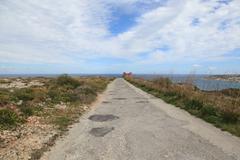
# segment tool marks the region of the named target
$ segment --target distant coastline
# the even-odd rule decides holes
[[[28,78],[32,77],[33,78],[40,77],[55,78],[63,74],[0,74],[0,78]],[[86,74],[82,73],[76,74],[78,73],[74,74],[71,73],[67,75],[74,77],[82,76],[80,77],[95,77],[99,76],[104,77],[121,77],[121,74]]]
[[[240,83],[240,74],[234,74],[230,75],[231,74],[227,75],[213,75],[205,77],[205,79],[210,80],[218,80],[232,82],[236,82]]]

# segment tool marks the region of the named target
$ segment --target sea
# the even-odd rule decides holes
[[[240,84],[239,82],[235,82],[219,80],[211,80],[206,78],[210,75],[206,75],[198,74],[193,75],[185,74],[135,74],[134,77],[141,78],[148,80],[150,80],[161,77],[165,77],[169,78],[175,83],[187,83],[185,82],[191,83],[197,87],[201,90],[210,91],[227,89],[231,88],[235,88],[240,89]],[[56,77],[60,75],[61,74],[0,74],[0,77]],[[122,75],[120,74],[68,74],[71,76],[76,76],[93,77],[97,76],[108,77],[122,77]]]
[[[221,90],[225,89],[234,88],[240,89],[240,83],[238,82],[227,81],[221,80],[211,80],[206,78],[211,75],[194,74],[196,75],[182,74],[143,74],[139,74],[141,75],[135,75],[137,76],[135,77],[142,78],[149,80],[161,77],[165,77],[171,79],[172,82],[177,83],[190,83],[192,84],[201,90],[208,91]]]

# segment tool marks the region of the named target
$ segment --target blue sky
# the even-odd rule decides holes
[[[0,1],[0,74],[6,74],[23,73],[28,74],[39,73],[43,74],[60,73],[120,73],[124,71],[131,71],[135,73],[210,73],[214,74],[225,73],[240,73],[240,0],[234,0],[123,0],[119,1],[113,0],[38,0],[34,1],[30,0],[16,1],[8,0]]]

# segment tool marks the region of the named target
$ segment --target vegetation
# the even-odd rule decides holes
[[[209,92],[205,91],[202,91],[195,87],[190,84],[175,84],[171,82],[169,78],[160,78],[152,80],[148,80],[132,78],[127,78],[128,81],[136,86],[149,93],[157,97],[161,98],[168,103],[172,104],[185,110],[192,114],[205,120],[206,121],[211,123],[218,127],[231,133],[235,135],[240,136],[240,89],[228,89],[220,91],[213,91]]]
[[[91,78],[82,78],[76,77],[74,78],[67,75],[62,75],[56,78],[39,78],[45,84],[42,86],[33,86],[25,88],[16,88],[0,89],[0,129],[10,129],[17,126],[22,123],[26,122],[27,118],[34,115],[42,117],[46,123],[52,123],[56,125],[61,130],[63,130],[77,118],[84,111],[83,106],[88,104],[92,102],[96,99],[98,93],[103,91],[111,80],[110,78],[103,78],[99,77]],[[30,78],[28,79],[24,79],[25,82],[33,80]]]
[[[0,129],[6,129],[10,127],[16,126],[17,124],[20,120],[19,116],[12,110],[10,109],[1,109],[0,112]]]

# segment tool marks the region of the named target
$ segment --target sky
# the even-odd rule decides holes
[[[178,74],[182,73],[211,74],[240,73],[240,0],[116,0],[14,0],[0,0],[0,74],[50,74],[73,73],[121,73],[125,71],[130,71],[134,73],[162,74]]]

